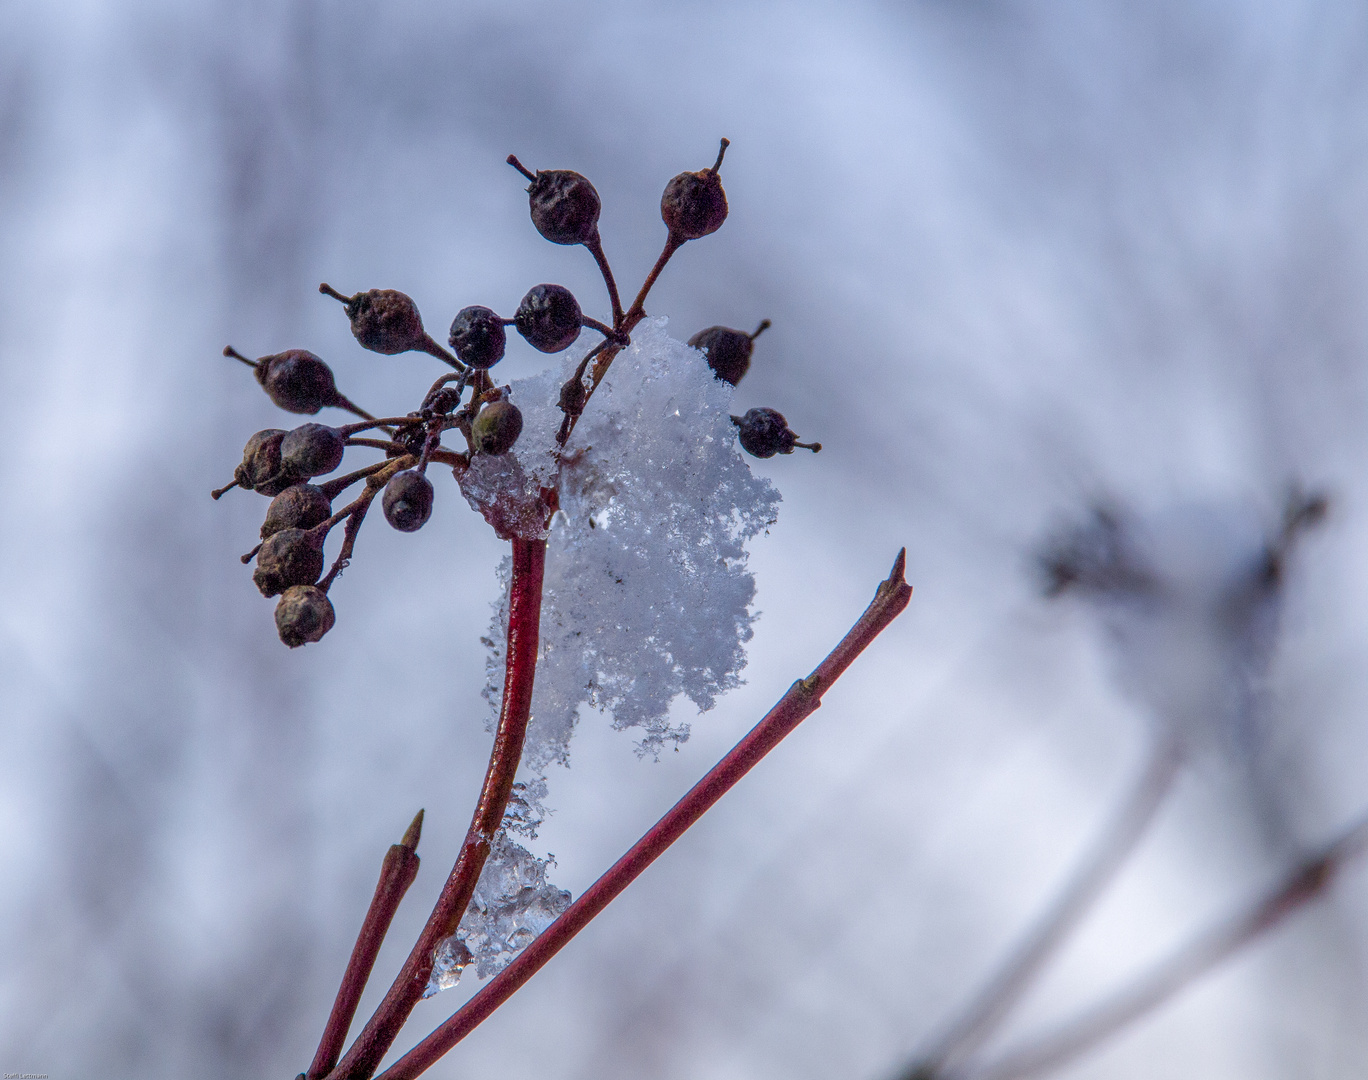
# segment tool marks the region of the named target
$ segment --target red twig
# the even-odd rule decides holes
[[[456,862],[423,931],[387,995],[344,1058],[329,1075],[330,1080],[367,1080],[373,1074],[429,983],[438,944],[456,931],[471,899],[496,832],[500,828],[521,755],[530,709],[538,641],[545,553],[545,541],[514,539],[510,587],[505,682],[499,720],[488,769],[472,822]]]
[[[416,876],[420,861],[415,851],[421,832],[423,813],[421,809],[399,843],[391,846],[384,858],[375,892],[357,939],[315,1057],[306,1075],[307,1080],[317,1080],[327,1074],[337,1062],[360,999],[385,936],[401,901]]]
[[[640,840],[512,962],[435,1031],[382,1074],[376,1080],[411,1080],[429,1068],[526,982],[808,715],[818,709],[823,694],[855,659],[908,604],[913,589],[904,581],[905,549],[898,556],[889,577],[880,584],[873,601],[845,637],[807,679],[798,680],[761,721]]]

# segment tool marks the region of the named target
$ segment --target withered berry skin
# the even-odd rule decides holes
[[[504,356],[506,344],[506,333],[502,319],[491,309],[476,304],[462,309],[454,319],[449,332],[449,344],[461,362],[473,368],[489,369]]]
[[[453,387],[444,387],[432,397],[429,406],[435,414],[449,414],[460,406],[461,392]]]
[[[522,430],[523,420],[520,410],[510,402],[500,401],[485,406],[472,423],[471,442],[475,452],[496,456],[507,452],[516,442]]]
[[[260,531],[260,537],[264,540],[286,528],[308,529],[320,524],[332,515],[331,503],[320,487],[304,483],[296,483],[283,491],[272,500]]]
[[[257,557],[257,567],[252,578],[264,597],[271,597],[281,593],[292,586],[314,584],[322,573],[324,562],[323,551],[308,531],[296,528],[287,528],[275,533],[264,542]]]
[[[282,595],[275,612],[275,619],[281,642],[292,648],[319,641],[335,624],[335,611],[325,592],[314,585],[296,585],[286,590]]]
[[[742,448],[752,455],[761,458],[769,458],[778,453],[792,453],[797,437],[789,428],[783,415],[773,409],[763,407],[750,409],[743,418],[731,417],[738,428],[738,437]]]
[[[395,290],[374,289],[358,294],[344,306],[355,338],[365,348],[387,356],[421,348],[425,338],[425,333],[417,306],[409,296]]]
[[[386,485],[382,500],[383,511],[387,521],[397,530],[405,532],[415,532],[427,522],[431,514],[434,496],[433,486],[427,478],[414,470],[406,470],[395,474]]]
[[[327,364],[314,354],[305,350],[290,350],[260,358],[255,369],[255,376],[275,405],[289,412],[312,415],[324,407],[336,404],[339,398],[333,374]]]
[[[325,474],[333,471],[342,463],[345,449],[345,438],[338,429],[317,423],[306,423],[286,433],[280,446],[282,466],[298,478],[306,478]]]
[[[525,295],[514,317],[516,329],[536,349],[545,353],[554,353],[564,350],[578,338],[582,328],[582,312],[572,293],[563,286],[551,284],[538,284]]]
[[[714,326],[698,332],[688,340],[688,344],[705,352],[708,365],[712,368],[717,378],[736,386],[744,376],[749,367],[754,346],[752,338],[743,332],[720,326]]]
[[[580,173],[569,170],[539,170],[528,189],[531,218],[539,233],[547,240],[562,245],[589,243],[597,236],[601,204],[600,197],[591,182]]]
[[[295,481],[282,471],[281,444],[287,433],[281,429],[266,429],[251,436],[245,446],[243,460],[234,473],[235,481],[245,490],[255,490],[267,495],[275,495]]]
[[[677,175],[667,185],[661,199],[661,215],[672,237],[680,242],[700,238],[718,230],[728,215],[728,205],[718,172],[714,168],[696,172],[687,172]]]

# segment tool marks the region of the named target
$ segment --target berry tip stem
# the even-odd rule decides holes
[[[327,283],[321,283],[319,287],[319,292],[329,296],[345,304],[350,304],[357,298],[354,296],[346,296],[335,289]]]
[[[531,181],[535,182],[536,178],[535,174],[524,167],[517,157],[513,154],[509,154],[506,160],[506,162],[520,172],[524,177]]]
[[[723,137],[720,141],[719,153],[715,162],[709,171],[713,173],[718,173],[726,151],[730,144],[730,142],[727,138]]]
[[[767,318],[761,321],[755,330],[748,336],[752,342],[761,335],[766,330],[772,326],[771,320]]]

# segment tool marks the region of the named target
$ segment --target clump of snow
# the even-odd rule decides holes
[[[616,729],[640,729],[640,753],[651,755],[688,737],[688,726],[669,723],[669,708],[682,694],[701,711],[711,708],[718,694],[739,684],[754,615],[750,608],[755,590],[744,544],[775,521],[779,495],[767,480],[754,476],[739,449],[730,416],[733,386],[715,378],[700,352],[666,335],[666,318],[643,321],[589,402],[562,456],[556,456],[560,390],[588,346],[569,350],[558,367],[511,384],[507,393],[524,415],[523,431],[512,452],[497,458],[477,456],[460,481],[466,498],[504,535],[548,539],[537,670],[521,780],[460,930],[439,949],[429,994],[454,984],[464,966],[474,962],[481,977],[496,972],[568,905],[570,897],[545,881],[546,865],[508,837],[511,829],[533,838],[545,814],[546,767],[567,761],[569,740],[582,706],[610,713]],[[486,691],[494,727],[503,683],[510,558],[499,567],[503,599],[495,608],[489,633]],[[559,510],[547,529],[544,489],[559,492]]]
[[[668,710],[681,694],[703,711],[712,707],[718,694],[737,685],[751,628],[754,586],[743,544],[774,522],[780,495],[768,481],[753,475],[739,449],[730,415],[733,386],[716,378],[699,352],[665,334],[665,318],[644,321],[610,369],[569,440],[558,477],[560,507],[549,534],[541,623],[540,651],[524,762],[533,771],[564,760],[578,711],[584,704],[612,714],[615,728],[640,728],[642,753],[657,754],[666,744],[687,739],[687,727],[669,725]],[[555,402],[576,361],[569,356],[560,370],[512,384],[512,397],[554,446]],[[485,695],[496,717],[503,680],[509,558],[498,570],[505,587],[485,643],[490,647]],[[551,482],[546,455],[526,427],[517,447],[525,492]]]

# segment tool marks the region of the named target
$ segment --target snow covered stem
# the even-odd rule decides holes
[[[472,822],[456,862],[424,928],[389,992],[345,1057],[329,1075],[327,1080],[369,1080],[429,984],[439,942],[455,933],[470,902],[494,838],[501,825],[521,756],[530,713],[538,643],[545,556],[545,540],[513,539],[512,572],[510,582],[505,681],[499,719],[487,772]]]
[[[913,590],[904,579],[905,549],[899,553],[888,578],[879,584],[874,600],[838,645],[807,678],[798,680],[761,721],[644,836],[516,958],[435,1031],[376,1079],[381,1080],[411,1080],[423,1073],[506,1001],[807,716],[821,705],[821,697],[882,630],[906,608]]]

